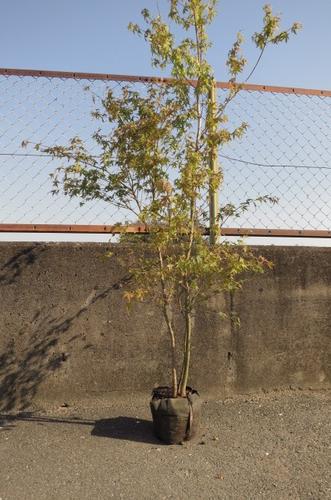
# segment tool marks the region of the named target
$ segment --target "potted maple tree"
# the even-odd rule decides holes
[[[130,211],[134,220],[144,226],[148,236],[134,238],[136,257],[131,269],[132,279],[124,294],[127,301],[151,299],[161,307],[168,334],[171,359],[167,386],[154,389],[151,404],[156,435],[167,443],[178,443],[192,436],[198,420],[199,406],[196,392],[189,387],[192,336],[197,333],[194,328],[195,312],[198,304],[217,294],[235,290],[241,287],[243,276],[250,272],[261,272],[270,262],[253,252],[241,242],[231,243],[221,238],[221,222],[226,212],[234,209],[231,205],[220,209],[217,205],[217,194],[222,182],[222,171],[217,162],[219,148],[244,134],[247,127],[246,122],[232,130],[227,127],[227,106],[241,89],[238,77],[245,69],[246,61],[241,53],[242,35],[239,34],[228,55],[227,64],[230,85],[227,95],[220,101],[216,99],[214,72],[207,60],[207,53],[210,46],[207,29],[215,16],[216,0],[168,0],[169,8],[167,23],[158,15],[154,18],[146,8],[142,12],[145,25],[130,24],[129,29],[146,40],[151,50],[153,66],[171,73],[171,78],[144,84],[144,92],[138,92],[134,86],[129,84],[122,87],[119,93],[108,90],[99,109],[94,110],[94,117],[102,122],[112,124],[108,133],[98,129],[93,136],[100,150],[99,156],[92,155],[79,137],[73,138],[67,146],[37,147],[54,157],[68,160],[53,174],[54,186],[70,196],[78,196],[84,201],[100,199]],[[296,33],[300,26],[296,22],[289,30],[279,31],[280,18],[272,13],[270,6],[265,6],[263,29],[253,35],[253,40],[262,53],[267,45],[287,41],[290,33]],[[170,29],[173,24],[185,34],[180,41]],[[205,213],[204,206],[207,199],[210,206],[209,214]],[[175,310],[181,313],[182,321],[178,322]]]

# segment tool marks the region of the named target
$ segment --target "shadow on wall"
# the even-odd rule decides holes
[[[33,328],[27,344],[18,349],[13,338],[9,339],[0,355],[0,411],[5,412],[15,409],[22,410],[27,409],[37,392],[39,386],[47,377],[51,373],[59,369],[69,356],[67,352],[59,352],[57,346],[63,335],[70,332],[71,325],[83,314],[98,301],[105,299],[112,290],[117,290],[130,281],[131,276],[127,276],[102,290],[94,290],[82,306],[69,315],[57,315],[42,308],[32,319]],[[24,271],[26,267],[33,265],[46,248],[40,245],[35,245],[21,251],[3,265],[0,270],[0,290],[2,294],[6,293],[5,287],[15,282]],[[17,340],[25,334],[25,327],[15,336]],[[74,335],[66,341],[71,343],[81,335]]]
[[[12,257],[5,262],[0,269],[0,286],[9,285],[14,283],[20,276],[26,267],[33,265],[37,259],[46,249],[44,246],[38,245],[34,245],[29,247],[22,250]]]

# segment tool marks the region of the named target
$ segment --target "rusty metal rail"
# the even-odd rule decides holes
[[[62,78],[92,80],[105,80],[121,82],[152,83],[165,84],[172,83],[175,79],[168,78],[149,76],[127,75],[96,73],[57,71],[36,70],[26,69],[20,69],[0,68],[0,75],[15,76],[23,76],[53,78]],[[263,85],[251,84],[245,83],[240,85],[242,90],[288,94],[311,95],[331,97],[331,90],[310,89],[298,87],[290,87]],[[232,85],[228,82],[217,82],[217,88],[230,89]],[[196,81],[192,80],[187,82],[195,86]]]
[[[124,234],[122,233],[148,234],[148,231],[144,225],[128,225],[124,226],[118,225],[85,225],[45,224],[0,224],[0,233],[61,233],[84,234]],[[331,231],[323,230],[299,230],[277,229],[249,228],[222,228],[222,236],[239,236],[262,237],[280,237],[301,238],[305,237],[312,238],[331,238]],[[205,234],[209,235],[209,230],[206,228]]]

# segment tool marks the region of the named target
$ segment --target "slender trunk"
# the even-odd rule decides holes
[[[171,385],[172,391],[172,397],[176,398],[177,394],[178,382],[177,380],[176,359],[176,346],[175,337],[172,324],[172,315],[167,305],[164,305],[163,312],[167,326],[170,337],[171,349],[171,361],[172,387]]]
[[[171,305],[169,301],[169,297],[167,291],[165,278],[164,273],[164,269],[163,256],[160,247],[158,250],[160,270],[162,294],[163,308],[163,313],[166,323],[168,331],[170,337],[171,351],[171,381],[172,397],[177,397],[177,392],[178,386],[176,364],[176,344],[175,333],[173,327],[173,317]]]
[[[190,286],[186,279],[185,288],[185,301],[184,306],[185,328],[184,348],[182,369],[181,374],[178,391],[179,396],[185,397],[188,380],[190,365],[191,348],[192,326],[192,306],[190,292]],[[193,193],[190,200],[190,225],[189,240],[186,256],[187,262],[191,259],[195,236],[196,216],[196,208],[197,194],[192,183]],[[197,124],[195,142],[195,152],[199,151],[201,136],[202,118],[201,105],[200,74],[198,74],[198,78],[196,92],[196,112]],[[194,17],[195,38],[196,46],[196,55],[200,68],[202,65],[203,50],[202,45],[202,35],[199,29],[199,25],[198,12],[192,3],[191,10]],[[193,171],[191,173],[193,178]]]
[[[185,313],[185,336],[184,347],[183,364],[180,383],[179,386],[179,394],[182,398],[186,396],[186,389],[188,381],[189,372],[190,364],[191,346],[192,328],[192,312],[189,306],[188,301],[186,301],[184,315]]]

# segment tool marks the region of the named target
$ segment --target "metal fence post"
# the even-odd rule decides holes
[[[218,153],[218,146],[212,145],[210,153],[210,176],[209,199],[209,220],[210,228],[209,239],[210,245],[216,245],[219,234],[219,199],[218,186],[215,187],[215,176],[219,174]],[[213,80],[209,95],[209,117],[211,130],[212,134],[215,130],[215,124],[214,120],[216,109],[216,95],[215,90],[216,84]]]

